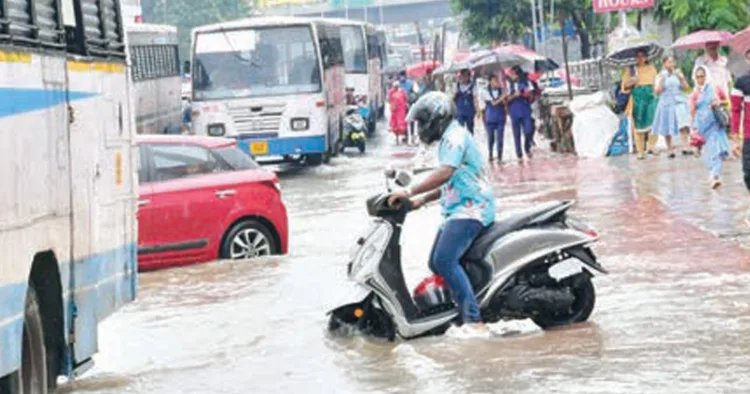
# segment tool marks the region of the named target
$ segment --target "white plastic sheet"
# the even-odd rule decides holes
[[[608,97],[603,91],[594,94],[576,97],[568,106],[574,115],[572,130],[576,151],[579,157],[595,158],[606,156],[614,136],[617,132],[619,124],[619,118],[611,110],[608,105]]]

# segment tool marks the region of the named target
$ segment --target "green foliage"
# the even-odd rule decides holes
[[[517,41],[526,31],[531,29],[531,4],[529,0],[452,0],[452,5],[455,12],[463,14],[463,27],[472,40],[484,44],[494,41]]]
[[[656,16],[663,20],[670,20],[675,24],[677,35],[684,35],[702,29],[737,31],[743,29],[750,24],[750,0],[659,0],[654,11]]]
[[[180,52],[183,59],[189,59],[192,28],[208,24],[239,19],[247,16],[249,12],[248,5],[244,0],[203,0],[199,2],[192,0],[155,0],[151,9],[143,9],[146,22],[172,25],[178,28],[180,39]]]

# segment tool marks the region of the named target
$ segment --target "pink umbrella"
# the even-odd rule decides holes
[[[420,78],[433,71],[440,66],[440,61],[427,60],[412,65],[406,69],[407,75],[411,78]]]
[[[742,55],[750,48],[750,26],[744,30],[734,35],[734,36],[730,43],[733,51]]]
[[[704,49],[707,43],[716,42],[723,46],[728,44],[732,40],[733,36],[729,31],[724,31],[700,30],[682,37],[673,43],[671,47],[675,49]]]

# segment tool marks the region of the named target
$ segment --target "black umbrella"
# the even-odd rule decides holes
[[[647,43],[634,44],[628,45],[611,51],[604,60],[605,64],[612,67],[624,67],[636,64],[636,54],[641,51],[645,52],[649,61],[659,58],[664,53],[664,49],[658,43],[652,42],[645,42]]]

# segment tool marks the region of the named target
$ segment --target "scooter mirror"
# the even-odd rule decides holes
[[[410,184],[412,179],[411,175],[407,172],[403,171],[399,171],[396,175],[395,184],[401,187],[405,187],[409,185]]]

